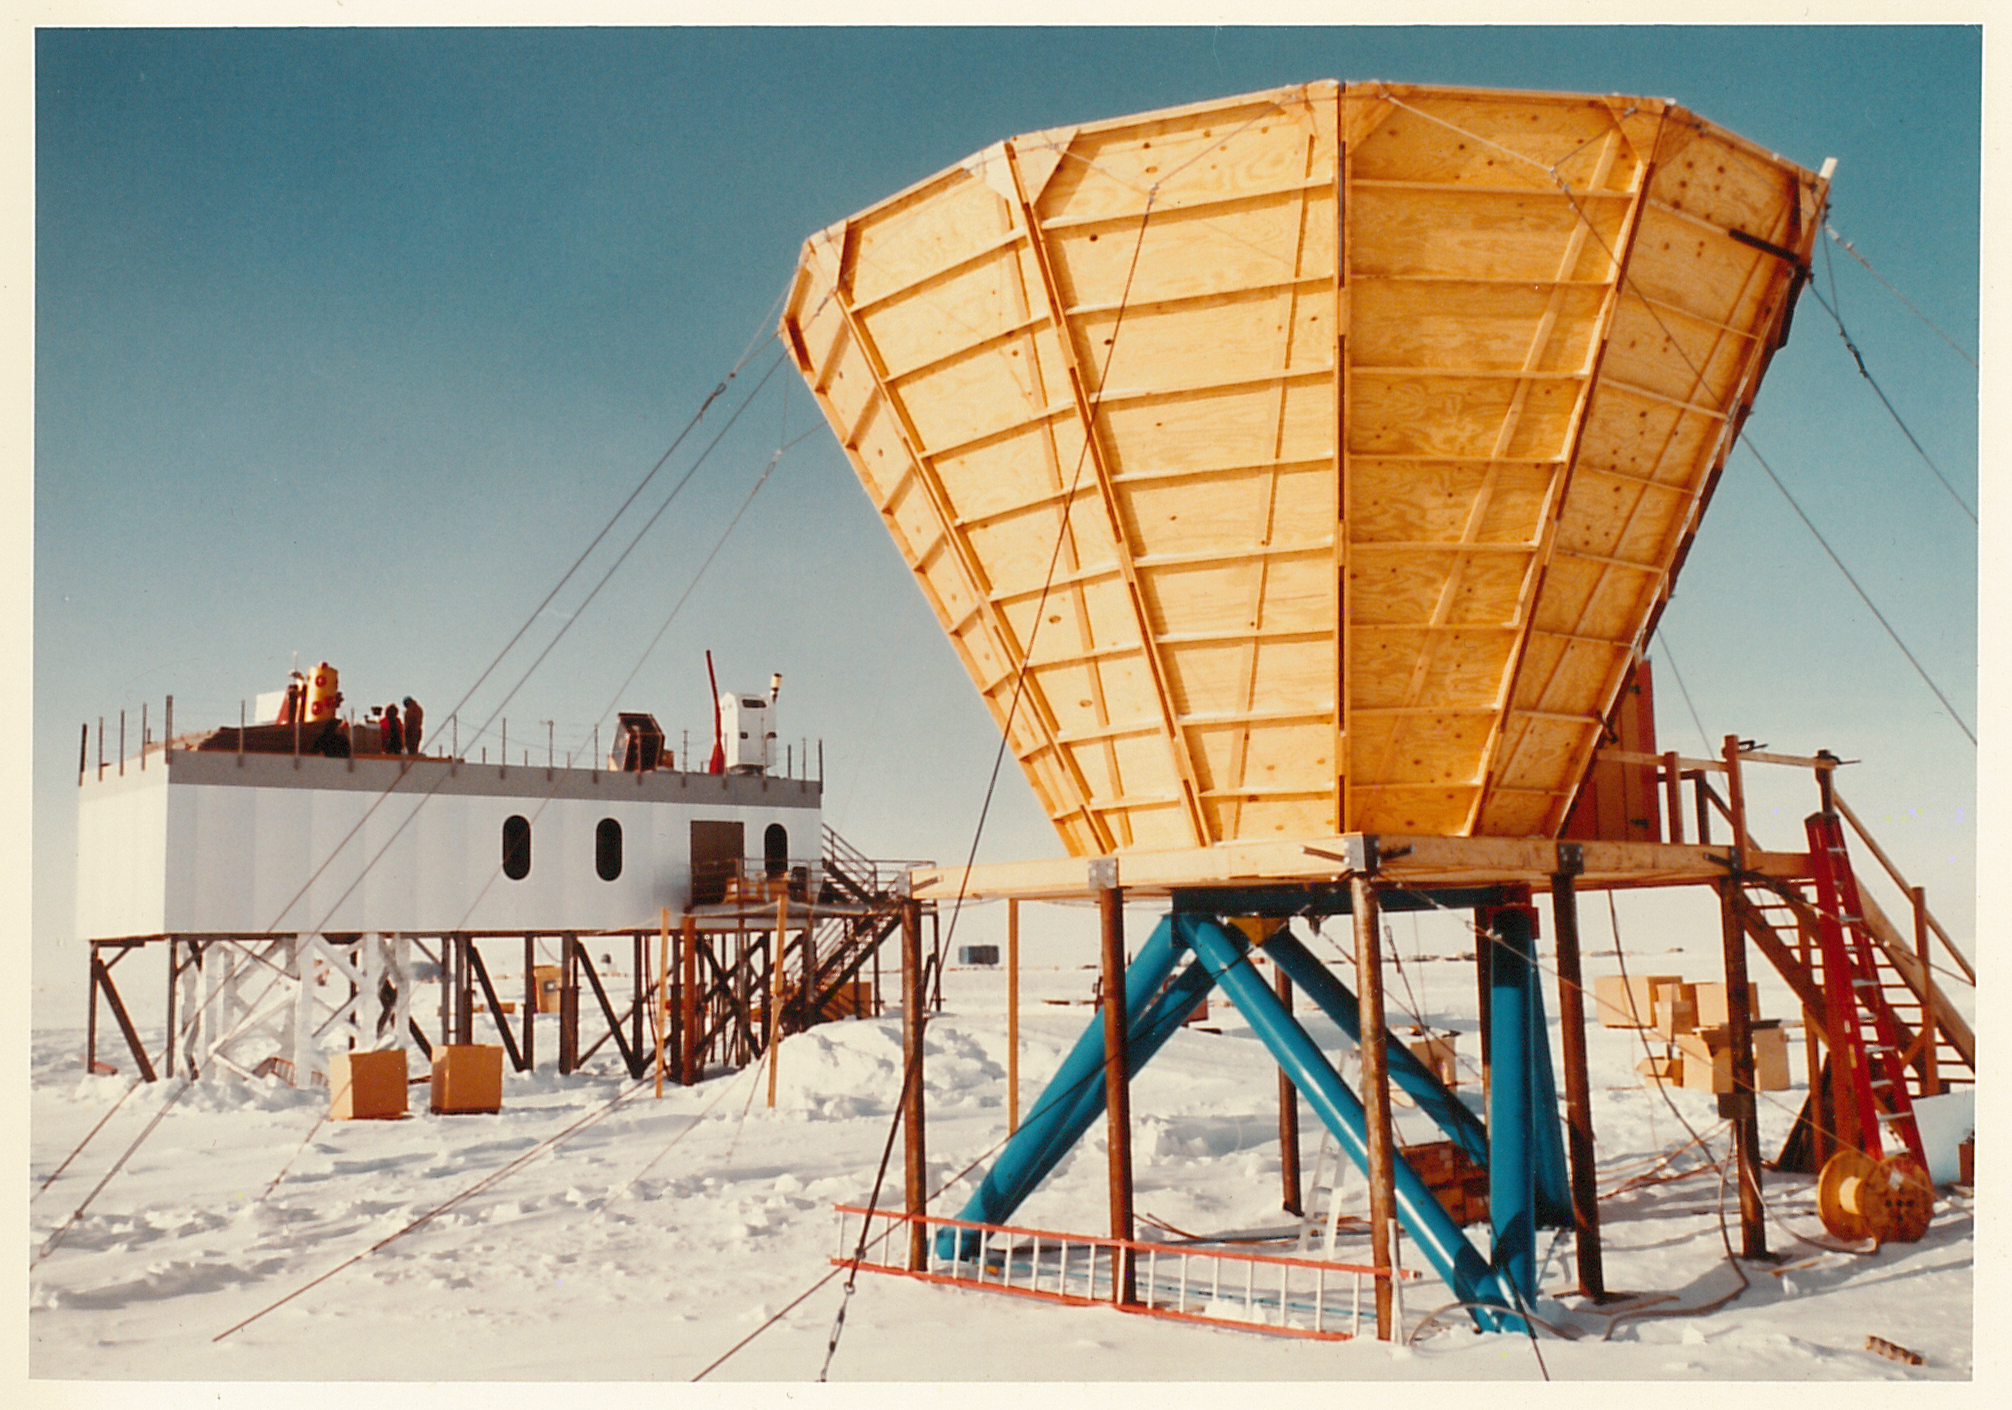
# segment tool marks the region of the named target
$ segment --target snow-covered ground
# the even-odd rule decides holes
[[[327,1093],[226,1077],[197,1083],[162,1116],[175,1081],[134,1090],[53,1185],[40,1186],[130,1088],[130,1078],[81,1073],[81,1029],[41,1029],[34,1035],[30,1180],[31,1261],[157,1114],[160,1123],[28,1275],[31,1376],[163,1380],[681,1380],[694,1376],[832,1272],[836,1203],[866,1202],[899,1087],[899,1019],[826,1025],[782,1045],[776,1109],[753,1071],[652,1097],[600,1058],[598,1076],[509,1075],[499,1116],[411,1116],[399,1122],[322,1123]],[[1540,1232],[1540,1315],[1578,1338],[1481,1336],[1455,1320],[1404,1346],[1291,1340],[861,1275],[829,1374],[834,1381],[1837,1379],[1967,1379],[1971,1376],[1973,1224],[1968,1197],[1945,1190],[1927,1238],[1866,1253],[1828,1249],[1806,1177],[1769,1175],[1769,1242],[1784,1261],[1734,1268],[1721,1235],[1722,1216],[1738,1243],[1737,1206],[1713,1164],[1726,1142],[1711,1096],[1639,1085],[1637,1034],[1590,1027],[1608,1287],[1671,1295],[1654,1310],[1673,1314],[1747,1288],[1706,1314],[1617,1320],[1578,1303],[1569,1237]],[[1275,1070],[1261,1045],[1218,998],[1210,1031],[1183,1030],[1134,1084],[1137,1210],[1184,1231],[1281,1228]],[[952,1179],[1005,1135],[1007,1042],[1001,970],[952,970],[926,1045],[931,1187],[952,1182],[931,1208],[955,1214],[976,1176]],[[1392,1019],[1455,1029],[1469,1070],[1477,1058],[1473,969],[1456,928],[1393,917]],[[1021,1059],[1023,1112],[1085,1021],[1091,976],[1079,945],[1025,974]],[[808,1381],[819,1373],[842,1290],[833,1278],[712,1372],[710,1380]],[[1091,1233],[1106,1227],[1101,1126],[1015,1217],[1023,1225]],[[1716,924],[1686,927],[1690,942],[1628,949],[1629,967],[1710,979],[1718,973]],[[1762,1100],[1762,1148],[1777,1151],[1802,1097],[1798,1029],[1794,1089]],[[1408,1327],[1447,1298],[1431,1276],[1406,1291]],[[1922,1353],[1916,1368],[1865,1351],[1868,1334]],[[1303,1161],[1310,1175],[1321,1143],[1318,1122],[1303,1108]],[[1762,973],[1764,1012],[1791,1013],[1778,980]],[[1430,1124],[1400,1107],[1401,1138],[1434,1139]],[[1347,1046],[1330,1024],[1301,1017],[1332,1053]],[[1345,1236],[1337,1257],[1367,1260],[1366,1236]],[[901,1199],[898,1144],[882,1203]],[[1360,1176],[1344,1180],[1345,1208],[1366,1203]],[[1693,1129],[1706,1137],[1712,1160],[1686,1149]],[[1588,976],[1615,967],[1594,952]]]

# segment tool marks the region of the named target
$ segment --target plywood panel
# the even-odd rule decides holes
[[[1821,182],[1661,100],[1324,83],[1017,137],[811,238],[785,307],[786,342],[997,720],[1027,668],[1010,746],[1072,851],[1179,847],[1360,829],[1553,835],[1696,517],[1739,406],[1749,401],[1788,289],[1784,262],[1732,237],[1736,229],[1807,254],[1821,215]]]

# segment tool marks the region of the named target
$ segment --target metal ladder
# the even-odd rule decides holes
[[[1816,927],[1821,956],[1826,1022],[1834,1063],[1842,1063],[1844,1096],[1837,1113],[1840,1125],[1855,1124],[1857,1130],[1840,1130],[1840,1137],[1877,1159],[1885,1153],[1881,1126],[1924,1166],[1926,1158],[1915,1120],[1905,1065],[1903,1027],[1887,999],[1874,942],[1867,929],[1856,877],[1852,870],[1840,819],[1833,812],[1818,812],[1805,821],[1817,892]]]

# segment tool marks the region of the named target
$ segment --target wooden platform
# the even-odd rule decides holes
[[[1235,842],[1210,848],[1128,852],[1107,858],[1071,858],[917,870],[910,874],[913,893],[919,899],[948,902],[962,892],[966,899],[1057,899],[1092,896],[1101,886],[1121,886],[1129,898],[1160,897],[1181,889],[1330,883],[1348,875],[1348,858],[1361,842],[1359,834],[1299,842]],[[1421,888],[1522,884],[1543,892],[1559,868],[1559,844],[1550,840],[1382,834],[1375,837],[1379,877],[1393,884]],[[1590,842],[1567,844],[1579,848],[1584,870],[1575,881],[1580,890],[1709,884],[1728,875],[1729,846]],[[1783,881],[1810,876],[1807,854],[1748,851],[1745,860],[1748,871]]]

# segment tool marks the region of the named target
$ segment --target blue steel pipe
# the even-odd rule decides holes
[[[1198,918],[1189,939],[1200,958],[1358,1168],[1367,1171],[1367,1128],[1364,1108],[1302,1028],[1245,960],[1244,943],[1214,919]],[[1466,1303],[1489,1302],[1512,1306],[1506,1285],[1477,1252],[1409,1164],[1400,1158],[1392,1161],[1398,1217],[1457,1298]],[[1481,1307],[1467,1309],[1483,1331],[1522,1331],[1522,1319]]]
[[[1030,1112],[957,1217],[971,1222],[1002,1223],[1009,1217],[1105,1111],[1103,1019],[1094,1015]],[[1192,964],[1154,999],[1186,945],[1173,916],[1163,918],[1127,970],[1128,1081],[1179,1029],[1214,984],[1200,964]],[[938,1235],[938,1256],[952,1256],[951,1230]]]
[[[1489,1161],[1486,1129],[1472,1110],[1448,1089],[1395,1035],[1387,1035],[1386,1048],[1389,1075],[1434,1121],[1438,1127],[1484,1169]],[[1339,1026],[1352,1042],[1360,1043],[1358,998],[1292,935],[1282,930],[1268,940],[1263,949],[1328,1018]]]
[[[1534,1142],[1536,1223],[1542,1228],[1576,1228],[1554,1072],[1551,1058],[1541,976],[1533,947],[1530,953],[1529,1002],[1531,1049],[1531,1123]]]
[[[1491,946],[1491,1080],[1489,1102],[1489,1134],[1494,1158],[1489,1165],[1489,1211],[1493,1236],[1492,1265],[1526,1307],[1535,1299],[1535,1195],[1532,1082],[1530,915],[1520,907],[1508,906],[1494,911],[1491,932],[1482,942]]]

